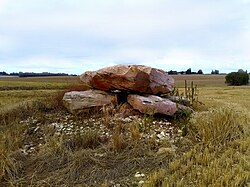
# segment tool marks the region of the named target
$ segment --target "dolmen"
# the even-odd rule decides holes
[[[190,107],[182,105],[176,102],[176,99],[171,99],[170,93],[172,92],[174,84],[174,79],[163,70],[141,65],[118,65],[114,66],[108,67],[95,71],[88,71],[79,76],[83,85],[88,87],[90,90],[80,91],[71,91],[64,94],[63,101],[64,105],[70,113],[74,113],[85,112],[83,111],[99,108],[106,106],[117,107],[121,109],[121,111],[126,113],[126,115],[132,115],[136,113],[147,114],[151,115],[158,114],[173,116],[179,111],[187,110],[188,111],[193,111]]]

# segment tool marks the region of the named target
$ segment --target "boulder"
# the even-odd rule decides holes
[[[80,79],[83,83],[92,87],[93,88],[105,91],[112,90],[117,90],[135,92],[145,93],[152,94],[161,94],[168,93],[171,91],[174,84],[174,79],[164,71],[162,70],[141,65],[117,65],[101,69],[97,71],[88,71],[81,75]]]
[[[117,104],[117,99],[116,95],[112,95],[106,92],[98,90],[88,90],[86,91],[73,91],[65,93],[63,99],[64,106],[68,109],[69,112],[73,113],[86,109],[88,109],[96,107],[101,107],[103,106],[112,104],[115,105]]]
[[[147,96],[142,96],[134,94],[132,94],[128,96],[128,103],[135,109],[140,111],[141,113],[153,115],[154,114],[162,114],[166,115],[173,116],[178,110],[177,104],[173,102],[168,99],[165,99],[158,96],[152,95]]]

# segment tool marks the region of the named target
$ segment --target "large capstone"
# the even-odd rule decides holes
[[[104,90],[102,91],[117,90],[135,92],[151,94],[157,95],[158,94],[162,94],[171,92],[174,84],[174,79],[164,71],[159,69],[141,65],[117,65],[101,69],[97,71],[88,71],[80,76],[80,80],[85,84],[95,89]]]

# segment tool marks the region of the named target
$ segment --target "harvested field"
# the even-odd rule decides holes
[[[181,88],[179,87],[184,87],[184,84],[185,80],[190,83],[192,80],[194,83],[194,85],[196,85],[199,87],[222,87],[226,86],[225,81],[225,75],[173,75],[171,76],[175,79],[175,83],[176,87]]]

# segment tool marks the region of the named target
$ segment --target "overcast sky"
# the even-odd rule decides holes
[[[239,69],[250,70],[250,0],[0,0],[0,71],[13,72],[60,72],[80,74],[88,70],[96,70],[106,66],[118,64],[142,64],[167,70],[186,70],[191,67],[193,72],[201,69],[206,73],[210,73],[213,69],[217,69],[221,72],[231,72]]]

